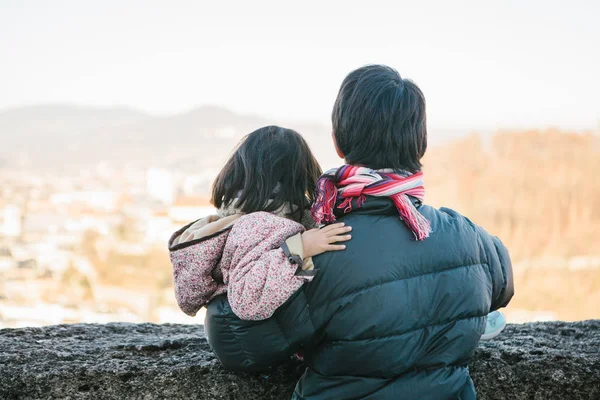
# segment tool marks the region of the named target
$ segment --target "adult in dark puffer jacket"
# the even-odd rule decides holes
[[[227,367],[240,370],[258,369],[281,361],[304,345],[306,369],[291,398],[299,400],[356,399],[476,399],[475,390],[467,366],[485,328],[487,313],[508,304],[513,294],[512,268],[507,250],[498,239],[456,212],[445,208],[438,210],[422,204],[421,159],[426,149],[425,99],[417,86],[386,66],[367,66],[352,72],[343,82],[333,110],[334,141],[339,154],[350,166],[332,172],[321,180],[320,194],[313,209],[316,220],[344,222],[353,228],[353,237],[345,251],[325,254],[313,258],[318,274],[268,320],[259,325],[241,321],[232,314],[224,296],[209,304],[206,321],[206,331],[216,354]]]

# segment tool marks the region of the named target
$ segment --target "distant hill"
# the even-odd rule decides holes
[[[89,164],[104,160],[119,163],[123,162],[191,168],[216,167],[220,165],[241,138],[259,127],[282,122],[254,116],[240,115],[223,108],[212,106],[200,107],[181,114],[164,117],[151,116],[137,110],[124,107],[100,108],[65,105],[40,105],[0,111],[0,159],[9,164],[25,160],[27,166],[49,168],[58,164],[74,165]],[[297,130],[310,141],[320,159],[334,159],[329,136],[329,129],[324,125],[306,123],[300,124],[282,124]]]
[[[30,140],[44,140],[50,138],[62,140],[67,140],[76,138],[93,128],[108,127],[149,119],[148,115],[134,109],[122,107],[102,108],[81,107],[66,105],[38,105],[4,110],[0,110],[0,138],[2,145],[8,141],[13,145],[20,146],[24,144],[31,145]]]
[[[0,111],[0,158],[10,161],[23,156],[31,160],[33,166],[43,166],[55,164],[60,161],[68,163],[71,159],[68,155],[74,150],[81,149],[84,143],[91,143],[90,132],[113,132],[121,126],[146,120],[149,116],[136,110],[123,107],[101,108],[82,107],[67,105],[41,105],[9,109]],[[73,157],[73,161],[86,158],[93,159],[93,148]]]

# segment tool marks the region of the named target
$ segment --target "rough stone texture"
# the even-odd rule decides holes
[[[41,328],[10,329],[0,330],[0,399],[278,399],[288,399],[302,368],[293,361],[268,373],[255,375],[237,375],[223,370],[208,347],[201,326],[114,323],[106,325],[63,325]],[[600,320],[574,323],[539,323],[508,326],[504,333],[494,341],[481,344],[471,366],[471,372],[481,399],[600,399]]]

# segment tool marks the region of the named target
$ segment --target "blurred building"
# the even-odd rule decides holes
[[[176,230],[171,219],[170,219],[168,211],[164,210],[160,210],[152,213],[145,221],[145,239],[147,243],[153,243],[166,244],[170,236]]]
[[[111,191],[103,190],[86,190],[84,191],[80,191],[61,193],[56,193],[51,196],[51,203],[57,206],[69,206],[80,205],[87,206],[93,209],[107,212],[116,211],[119,200],[119,195]]]
[[[0,236],[9,237],[13,238],[21,236],[22,230],[22,213],[20,208],[16,206],[12,205],[7,205],[0,209]]]
[[[173,203],[175,189],[173,175],[167,170],[155,168],[147,169],[146,180],[146,188],[148,193],[153,199],[158,200],[167,205],[169,205]]]
[[[8,247],[0,247],[0,271],[13,269],[17,266],[17,262],[14,258],[12,253]]]

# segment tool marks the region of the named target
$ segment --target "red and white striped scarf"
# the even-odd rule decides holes
[[[357,206],[361,207],[366,200],[366,196],[387,197],[393,201],[402,219],[414,234],[417,240],[423,240],[428,237],[431,231],[430,223],[417,209],[409,197],[413,197],[420,201],[424,198],[423,174],[421,171],[414,174],[401,175],[391,170],[386,169],[380,170],[373,170],[368,168],[345,165],[339,168],[327,171],[318,181],[317,186],[316,200],[312,207],[311,212],[314,219],[318,224],[325,223],[331,223],[335,221],[334,208],[343,209],[345,213],[352,211],[352,202],[355,198]]]

